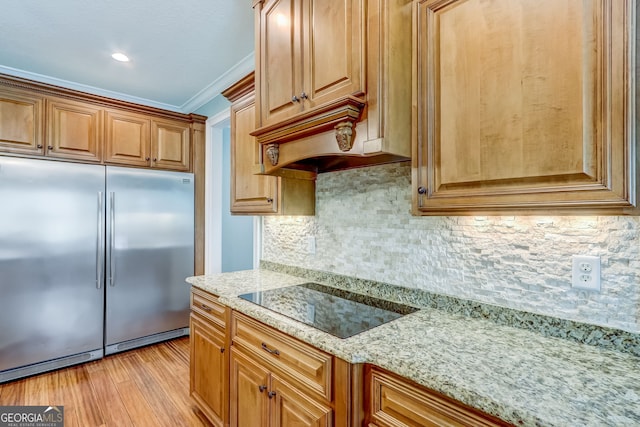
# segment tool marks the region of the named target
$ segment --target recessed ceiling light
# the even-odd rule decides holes
[[[118,53],[114,53],[111,55],[113,59],[114,59],[121,62],[128,62],[129,60],[129,59],[125,54],[117,52]]]

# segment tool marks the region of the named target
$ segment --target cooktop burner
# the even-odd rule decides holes
[[[347,338],[416,311],[416,308],[321,285],[316,283],[306,283],[304,284],[238,295],[241,298],[341,338]]]

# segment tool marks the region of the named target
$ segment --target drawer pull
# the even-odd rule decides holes
[[[261,393],[265,391],[267,388],[267,386],[265,385],[259,385],[259,390]]]
[[[207,312],[211,312],[212,310],[212,308],[207,306],[208,305],[202,304],[201,303],[201,308]]]
[[[280,354],[279,350],[275,349],[273,349],[273,350],[268,347],[266,343],[263,342],[261,345],[262,349],[266,351],[271,354],[273,354],[277,356],[281,355]]]
[[[268,396],[270,399],[274,397],[276,394],[276,392],[272,391],[271,390],[268,394]]]

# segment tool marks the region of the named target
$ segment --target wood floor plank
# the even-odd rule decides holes
[[[138,386],[134,380],[129,380],[116,384],[117,389],[131,419],[134,420],[135,427],[155,427],[164,425],[151,408]]]
[[[146,368],[155,378],[164,390],[171,390],[170,396],[175,405],[187,420],[190,426],[206,426],[210,424],[203,423],[201,417],[189,395],[189,379],[188,375],[181,374],[174,371],[165,369],[164,363],[161,359],[157,358],[147,362]]]
[[[167,393],[159,382],[150,374],[144,361],[136,354],[134,357],[123,359],[123,364],[129,372],[133,372],[132,380],[138,385],[139,389],[145,391],[144,395],[146,400],[163,425],[170,427],[182,425],[184,421],[170,396]]]
[[[209,423],[195,406],[189,396],[189,336],[174,340],[108,356],[102,359],[14,381],[0,385],[0,405],[51,405],[64,406],[65,427],[125,427],[168,426],[210,427]]]
[[[71,390],[75,411],[78,418],[78,422],[83,426],[98,426],[104,423],[103,416],[97,403],[98,399],[93,390],[89,382],[89,377],[81,364],[65,370],[69,381],[72,386]]]
[[[87,373],[89,377],[90,383],[94,393],[98,398],[97,404],[104,418],[105,425],[119,427],[128,427],[134,425],[128,413],[114,382],[112,378],[104,367],[100,364],[101,368],[92,367]]]
[[[2,385],[2,399],[0,402],[3,405],[8,406],[12,406],[21,405],[27,380],[18,380],[8,383]]]
[[[49,396],[48,378],[52,375],[57,375],[54,373],[46,373],[34,376],[25,382],[24,394],[21,403],[22,405],[33,406],[49,405],[50,401]]]

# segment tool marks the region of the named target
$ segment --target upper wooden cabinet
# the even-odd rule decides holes
[[[47,98],[47,109],[46,156],[96,162],[102,162],[103,136],[103,112],[100,107],[90,104],[61,99]]]
[[[138,167],[147,167],[190,172],[195,142],[191,140],[204,122],[205,117],[177,113],[105,98],[9,76],[0,75],[0,152],[23,156],[38,156],[83,162],[116,164]]]
[[[414,100],[417,105],[414,127],[413,169],[413,212],[420,215],[515,212],[520,213],[631,213],[636,202],[635,77],[635,0],[604,1],[542,0],[534,2],[515,0],[497,0],[490,2],[478,0],[423,0],[416,2],[415,78]]]
[[[150,120],[147,116],[115,110],[106,110],[106,129],[105,162],[110,163],[145,167],[150,165]]]
[[[152,156],[151,163],[152,167],[182,171],[186,171],[190,170],[190,127],[189,123],[174,121],[163,119],[152,119],[151,124],[151,152]]]
[[[7,152],[26,154],[44,154],[43,142],[44,136],[44,97],[20,89],[4,88],[0,92],[0,150]]]
[[[351,95],[362,96],[364,79],[363,72],[365,68],[362,40],[364,35],[363,4],[360,0],[334,0],[330,2],[314,0],[266,0],[259,10],[258,46],[260,54],[258,73],[263,84],[259,84],[259,113],[261,126],[268,126],[282,121],[299,113],[342,97]]]
[[[105,162],[109,163],[145,167],[151,167],[183,171],[188,171],[190,167],[190,153],[189,132],[190,128],[188,123],[158,119],[144,115],[115,110],[107,110]]]
[[[261,173],[280,175],[283,169],[309,170],[319,172],[410,159],[411,93],[411,0],[340,0],[330,1],[308,0],[254,0],[256,45],[256,129],[252,132],[261,147]]]
[[[252,72],[222,93],[232,102],[230,110],[231,145],[230,149],[231,171],[230,183],[231,196],[230,211],[234,214],[257,215],[275,214],[292,215],[313,215],[315,211],[315,176],[308,173],[289,171],[290,177],[280,177],[255,174],[260,172],[260,147],[251,133],[255,126],[255,113],[254,76]]]

